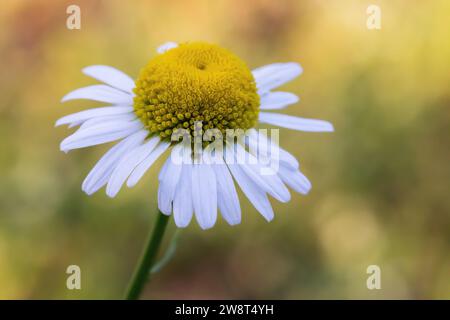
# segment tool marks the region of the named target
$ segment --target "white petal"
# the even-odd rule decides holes
[[[168,164],[168,162],[166,161],[161,168],[161,170],[159,170],[158,179],[158,181],[161,181],[164,176],[164,175],[166,172]]]
[[[264,157],[270,157],[272,161],[279,161],[280,163],[293,169],[299,169],[299,163],[295,157],[291,154],[279,146],[269,138],[262,132],[251,128],[248,141],[250,151],[257,157],[262,157],[265,161]]]
[[[103,102],[116,104],[120,104],[133,105],[133,96],[120,90],[114,88],[106,85],[93,85],[91,86],[85,87],[77,89],[69,93],[62,98],[62,102],[79,99],[85,99]]]
[[[237,163],[240,167],[255,184],[281,202],[288,202],[290,199],[290,195],[289,191],[282,181],[277,175],[275,171],[271,168],[267,166],[262,166],[254,156],[246,152],[244,148],[239,144],[237,144],[237,155],[239,158],[239,153],[245,153],[244,159],[249,159],[242,163]],[[227,148],[227,150],[231,150],[231,148]]]
[[[253,68],[252,73],[256,81],[260,81],[261,79],[270,75],[278,70],[282,69],[283,68],[285,63],[273,63],[271,64],[265,65],[254,69]]]
[[[334,131],[333,126],[331,123],[323,120],[309,119],[292,116],[283,114],[275,113],[260,112],[259,117],[259,121],[265,123],[286,128],[296,130],[310,132],[330,132]]]
[[[192,164],[187,164],[183,163],[182,166],[182,170],[178,185],[177,186],[173,202],[173,208],[174,220],[176,225],[181,228],[188,226],[192,218],[193,214],[192,191]]]
[[[70,124],[68,126],[69,129],[80,125],[85,121],[75,121],[77,122],[73,122]]]
[[[81,71],[85,74],[118,89],[131,93],[135,85],[134,80],[123,72],[117,69],[110,66],[100,65],[94,65],[86,67]]]
[[[140,130],[143,126],[140,121],[126,122],[121,122],[109,122],[103,123],[79,130],[62,141],[60,145],[60,149],[65,152],[75,149],[96,145],[113,141],[126,137]]]
[[[252,71],[254,77],[258,88],[260,93],[268,92],[272,89],[292,80],[301,74],[303,70],[299,64],[290,62],[292,63],[277,63],[264,66],[256,69]]]
[[[136,167],[131,174],[127,181],[127,186],[132,187],[137,184],[144,174],[159,157],[159,156],[169,148],[171,142],[161,141],[155,149]]]
[[[83,182],[81,189],[89,195],[93,194],[106,184],[116,166],[122,157],[128,152],[142,143],[145,138],[148,134],[148,130],[142,130],[124,139],[113,147],[100,159],[89,173]]]
[[[239,201],[237,193],[235,188],[234,183],[228,168],[225,163],[221,164],[216,164],[212,165],[213,170],[214,169],[217,181],[218,206],[224,219],[231,225],[239,224],[241,221],[241,210]]]
[[[268,198],[265,192],[261,189],[249,178],[238,164],[227,164],[233,176],[241,189],[246,196],[253,205],[261,214],[267,221],[271,221],[274,217],[274,213]]]
[[[86,110],[68,115],[61,118],[57,120],[55,126],[57,126],[85,121],[92,118],[112,115],[125,114],[133,112],[133,106],[113,106],[111,107],[107,107],[95,108]]]
[[[171,49],[178,47],[178,44],[174,42],[167,42],[161,45],[157,48],[157,52],[160,54],[162,54]]]
[[[262,96],[261,99],[260,108],[268,110],[273,109],[281,109],[286,107],[287,106],[298,102],[299,100],[298,96],[294,94],[287,92],[283,92],[277,91],[279,92],[270,92]]]
[[[192,193],[193,205],[196,218],[199,225],[203,229],[208,229],[214,226],[217,218],[217,189],[215,173],[210,165],[202,163],[192,165]]]
[[[290,187],[297,192],[305,195],[309,192],[311,188],[311,184],[307,177],[302,174],[299,170],[292,170],[283,166],[280,166],[278,173],[282,180]]]
[[[108,116],[98,117],[92,118],[83,122],[80,127],[80,130],[100,124],[105,124],[111,122],[115,123],[115,124],[119,122],[124,122],[126,123],[137,119],[136,115],[133,113],[128,113],[126,114],[112,115]]]
[[[165,162],[164,163],[158,175],[158,179],[160,182],[163,178],[166,170],[167,170],[168,163],[167,161]]]
[[[160,138],[156,136],[151,138],[144,144],[136,148],[123,157],[120,162],[114,170],[109,180],[107,185],[106,192],[109,197],[113,197],[117,195],[121,188],[123,184],[129,176],[135,167],[141,163],[152,151],[160,140]]]
[[[160,182],[158,190],[158,207],[161,212],[167,215],[170,215],[172,211],[172,202],[174,198],[175,192],[181,173],[182,167],[182,163],[176,164],[170,156],[166,161],[165,170]],[[177,145],[172,149],[172,153],[177,152],[181,149],[181,145]]]

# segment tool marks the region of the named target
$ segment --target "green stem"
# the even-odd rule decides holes
[[[169,220],[169,216],[167,216],[158,211],[155,225],[151,234],[150,235],[146,246],[135,271],[129,286],[126,297],[127,300],[134,300],[138,299],[146,283],[150,278],[150,271],[155,262],[156,257],[163,238],[164,233]]]

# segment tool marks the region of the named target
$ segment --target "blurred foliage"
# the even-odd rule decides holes
[[[374,1],[267,0],[101,1],[74,1],[81,6],[82,30],[66,29],[66,8],[72,1],[51,1],[12,0],[3,2],[0,14],[0,52],[2,59],[0,90],[0,298],[121,298],[154,217],[159,162],[136,188],[122,191],[116,199],[108,199],[102,190],[90,198],[80,191],[83,178],[108,146],[75,151],[67,155],[59,151],[59,143],[68,133],[66,128],[53,128],[58,117],[98,104],[79,101],[61,105],[60,98],[70,90],[95,82],[79,73],[82,67],[93,64],[112,65],[134,76],[155,53],[156,46],[166,41],[206,40],[227,47],[246,60],[251,68],[278,61],[299,61],[306,72],[284,88],[301,95],[302,102],[287,109],[290,114],[330,120],[337,130],[332,134],[310,134],[281,130],[280,143],[301,160],[302,169],[313,182],[313,191],[306,197],[295,195],[289,204],[273,203],[277,218],[271,223],[266,223],[241,195],[244,215],[242,225],[230,227],[222,220],[211,230],[202,232],[195,223],[183,231],[176,256],[148,287],[144,298],[265,298],[288,299],[317,298],[450,298],[450,109],[450,36],[450,1],[375,1],[382,8],[382,30],[366,29],[366,7]],[[66,267],[71,264],[80,265],[82,272],[82,291],[66,290]],[[380,265],[382,272],[382,290],[369,291],[366,287],[366,267],[371,264]]]

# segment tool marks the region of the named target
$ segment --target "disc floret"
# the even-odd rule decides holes
[[[153,58],[141,72],[139,77],[136,81],[134,104],[135,113],[141,120],[150,133],[157,134],[163,138],[170,137],[172,133],[178,129],[186,129],[193,135],[196,123],[201,122],[202,130],[217,129],[224,134],[227,129],[248,129],[254,127],[257,121],[259,109],[259,97],[254,79],[251,72],[242,60],[227,50],[215,45],[199,42],[182,44],[179,46]]]

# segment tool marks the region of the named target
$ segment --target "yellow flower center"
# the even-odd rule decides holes
[[[226,129],[248,129],[256,125],[259,109],[259,98],[254,79],[251,72],[243,61],[227,50],[215,45],[199,42],[183,44],[151,59],[136,81],[134,104],[135,113],[151,133],[158,134],[163,138],[168,137],[179,128],[187,129],[192,136],[196,129],[195,124],[201,123],[203,131],[209,129],[218,129],[224,134]]]

